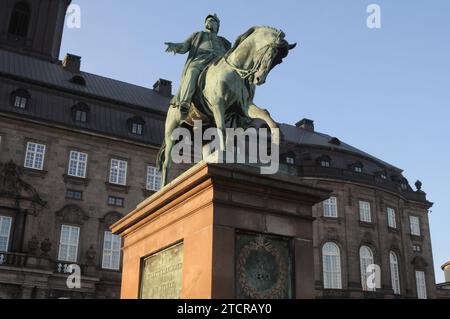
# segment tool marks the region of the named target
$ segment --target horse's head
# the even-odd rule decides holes
[[[253,84],[258,85],[264,84],[269,73],[276,65],[281,64],[284,58],[288,55],[289,51],[295,48],[297,44],[290,44],[286,41],[284,32],[270,27],[254,27],[241,37],[242,43],[245,40],[248,51],[248,55],[251,56],[252,62],[248,80]]]

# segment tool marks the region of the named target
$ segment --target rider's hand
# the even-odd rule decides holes
[[[171,52],[176,53],[175,48],[175,47],[174,43],[167,42],[164,44],[168,46],[167,47],[166,52]]]

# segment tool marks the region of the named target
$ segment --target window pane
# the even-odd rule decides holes
[[[43,168],[45,152],[45,145],[38,144],[29,142],[27,145],[27,149],[26,153],[24,167],[34,169],[38,170],[42,170]]]
[[[154,191],[159,191],[161,188],[161,175],[159,171],[154,167],[150,166],[148,166],[147,175],[147,190]]]
[[[7,252],[9,247],[10,231],[11,233],[12,217],[0,216],[0,251],[3,252]]]
[[[362,289],[365,291],[375,291],[376,289],[368,286],[368,277],[374,274],[367,271],[369,266],[374,264],[373,255],[373,254],[370,248],[366,246],[362,246],[360,250],[360,255],[361,279]]]
[[[390,265],[391,275],[392,289],[394,290],[394,294],[399,295],[401,294],[400,283],[400,279],[398,261],[397,255],[393,252],[391,252],[390,255]]]
[[[340,256],[340,250],[338,246],[334,243],[326,243],[323,247],[322,253],[323,255],[323,267],[324,285],[324,289],[342,289],[341,269]]]
[[[104,231],[104,242],[103,251],[102,266],[104,269],[119,270],[120,268],[120,261],[121,239],[119,236],[115,235],[108,231]]]
[[[416,279],[417,291],[417,295],[419,299],[427,299],[427,292],[426,283],[425,272],[421,271],[416,271]]]
[[[58,258],[60,261],[75,262],[77,261],[78,246],[79,240],[79,236],[80,228],[72,226],[65,225],[61,225],[61,234],[60,241],[59,254]]]
[[[362,222],[366,222],[370,223],[372,222],[371,215],[370,203],[369,202],[361,201],[359,202],[360,214],[360,219]]]

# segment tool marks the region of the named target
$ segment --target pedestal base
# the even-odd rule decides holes
[[[223,299],[246,298],[314,298],[313,226],[312,206],[330,196],[328,191],[307,186],[292,177],[277,175],[260,175],[259,169],[242,165],[200,163],[179,177],[161,191],[142,203],[131,213],[112,227],[113,232],[122,236],[124,240],[123,257],[122,298],[128,299],[143,298]]]

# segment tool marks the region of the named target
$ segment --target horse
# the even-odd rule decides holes
[[[192,126],[194,120],[208,120],[218,129],[220,146],[219,151],[224,151],[226,146],[225,133],[227,120],[238,114],[244,119],[251,120],[258,119],[264,121],[270,129],[273,143],[279,144],[280,139],[278,126],[268,111],[257,106],[253,101],[256,87],[264,84],[269,73],[276,65],[281,64],[284,58],[288,55],[289,51],[295,48],[297,44],[289,44],[285,39],[285,35],[283,31],[270,27],[251,27],[247,32],[238,37],[234,45],[223,57],[212,63],[205,69],[200,77],[198,87],[193,99],[191,108],[187,116],[182,113],[180,109],[172,105],[168,111],[165,129],[165,137],[157,161],[157,166],[161,173],[161,183],[164,187],[167,183],[168,170],[171,165],[171,154],[174,144],[172,134],[174,130],[184,124]]]

